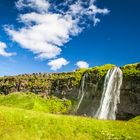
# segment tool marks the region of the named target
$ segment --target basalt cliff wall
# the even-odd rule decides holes
[[[62,73],[41,73],[27,74],[15,76],[9,76],[1,77],[0,80],[0,93],[3,94],[9,94],[13,92],[32,92],[46,97],[47,96],[53,95],[58,97],[61,98],[73,100],[77,103],[78,103],[80,95],[81,94],[79,88],[80,90],[83,75],[86,74],[87,76],[85,79],[84,92],[85,92],[83,100],[79,108],[76,113],[77,114],[82,115],[93,116],[99,106],[102,94],[105,75],[110,68],[114,67],[114,65],[108,64],[107,65],[99,66],[87,69],[81,69],[74,71],[76,72]],[[120,104],[118,104],[117,120],[118,119],[129,119],[135,116],[140,115],[140,63],[136,63],[138,64],[134,64],[126,65],[122,67],[121,68],[123,72],[123,83],[121,89],[120,100]]]

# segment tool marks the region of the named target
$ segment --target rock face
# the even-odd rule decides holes
[[[114,67],[114,65],[109,64],[103,66],[95,67],[85,70],[79,70],[74,72],[64,73],[42,74],[23,75],[7,77],[1,77],[0,80],[0,93],[4,94],[8,94],[12,92],[33,92],[37,94],[41,94],[49,96],[49,95],[53,95],[62,98],[66,98],[72,100],[74,100],[78,105],[80,94],[81,94],[80,89],[83,77],[85,74],[87,75],[85,79],[83,91],[84,91],[83,99],[75,113],[79,115],[81,115],[94,116],[94,115],[98,108],[99,107],[102,94],[103,90],[104,79],[107,72],[110,68]],[[128,65],[121,67],[121,68],[123,72],[123,81],[121,89],[120,98],[120,104],[118,104],[117,119],[127,120],[138,115],[140,115],[140,63],[138,64],[134,64]],[[76,104],[75,107],[76,109]]]
[[[134,65],[129,65],[122,67],[123,75],[123,80],[120,93],[120,102],[118,105],[118,110],[116,115],[116,119],[123,120],[127,120],[132,118],[138,115],[140,115],[140,70],[139,68],[140,64],[132,64]],[[98,75],[93,75],[94,79],[98,79],[99,80],[95,80],[95,82],[90,79],[91,76],[92,78],[92,74],[89,74],[89,78],[85,83],[87,84],[85,92],[85,96],[77,113],[78,114],[82,115],[85,114],[88,116],[94,116],[95,114],[95,113],[99,107],[100,102],[103,90],[104,76],[101,77],[103,78],[95,77]]]
[[[61,98],[65,97],[70,98],[72,97],[71,93],[77,93],[77,89],[79,88],[79,84],[84,71],[75,71],[77,72],[64,73],[60,73],[44,74],[38,73],[30,75],[27,74],[23,75],[14,76],[6,77],[1,77],[0,80],[0,93],[7,95],[13,92],[32,92],[38,94],[45,94],[48,96],[52,95],[57,96]]]
[[[123,120],[127,120],[139,115],[140,115],[140,77],[134,78],[130,77],[132,78],[124,78],[120,93],[120,103],[118,104],[118,108],[117,115],[116,119]],[[86,90],[85,96],[81,105],[77,113],[80,115],[84,115],[86,114],[88,116],[94,116],[96,111],[97,111],[98,107],[99,107],[102,94],[102,89],[103,87],[102,82],[103,84],[103,79],[97,84],[89,84],[88,90]]]
[[[138,115],[140,115],[140,77],[131,77],[129,78],[124,78],[123,83],[121,90],[120,99],[120,104],[118,105],[118,109],[117,118],[120,119],[129,119],[134,117]]]

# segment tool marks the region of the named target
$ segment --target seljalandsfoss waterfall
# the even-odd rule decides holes
[[[122,83],[123,75],[121,69],[117,67],[114,68],[109,70],[106,75],[105,78],[103,91],[100,103],[100,105],[94,117],[98,119],[104,119],[115,120],[116,118],[117,105],[120,101],[120,90]]]
[[[112,69],[108,70],[107,74],[106,74],[103,86],[103,91],[102,91],[100,99],[98,99],[98,106],[96,106],[96,104],[97,102],[95,97],[95,99],[90,96],[91,97],[88,97],[84,96],[92,93],[88,93],[88,89],[89,90],[87,86],[88,80],[88,75],[86,72],[83,76],[81,81],[81,85],[79,90],[78,101],[79,99],[78,104],[76,110],[77,114],[78,113],[81,111],[85,110],[85,113],[86,115],[94,117],[98,119],[113,120],[117,119],[116,118],[117,105],[120,101],[120,90],[122,83],[123,75],[121,69],[117,67],[113,67]],[[85,102],[88,104],[86,109],[82,108],[85,106],[81,105],[86,103]],[[91,91],[95,93],[93,94],[99,94],[95,92],[97,91],[95,89],[95,91]],[[87,98],[90,98],[88,102],[87,99]],[[96,103],[94,103],[95,101]]]

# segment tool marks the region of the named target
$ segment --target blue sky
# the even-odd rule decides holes
[[[96,9],[87,11],[87,5],[82,6],[87,13],[82,13],[79,15],[80,12],[76,13],[74,8],[70,12],[67,4],[61,3],[60,9],[57,7],[58,11],[55,9],[47,10],[48,4],[44,3],[40,5],[36,2],[43,2],[46,0],[33,0],[35,3],[28,1],[24,0],[15,6],[15,0],[0,0],[0,39],[2,50],[0,48],[0,75],[14,75],[22,73],[45,72],[51,72],[56,71],[60,72],[65,71],[72,71],[79,67],[84,67],[100,65],[108,63],[112,63],[121,66],[130,63],[135,63],[140,61],[140,7],[139,9],[140,1],[138,0],[119,0],[115,1],[111,0],[97,0],[89,5],[88,6],[96,6]],[[45,26],[46,28],[51,24],[44,25],[47,22],[51,23],[51,20],[53,20],[55,31],[50,30],[48,33],[49,27],[46,31]],[[79,0],[75,5],[75,1],[69,0],[72,2],[68,5],[73,5],[78,9],[79,5],[84,4]],[[38,34],[41,34],[41,39],[37,45],[31,45],[37,43],[32,41],[36,41],[32,36],[38,37]],[[29,23],[32,15],[32,18],[36,17],[41,16],[38,21],[32,21],[37,23]],[[34,24],[38,25],[39,29],[34,33],[30,30],[35,26]],[[29,14],[28,18],[20,19],[16,19],[21,15]],[[62,30],[62,38],[57,38],[57,31],[61,33]],[[60,23],[55,17],[57,12],[59,15]],[[47,43],[42,45],[42,37],[46,41],[47,39]],[[53,43],[53,51],[45,51],[51,48]],[[93,26],[99,18],[100,22]],[[21,34],[21,29],[25,30],[24,34]],[[26,40],[22,38],[23,35],[27,36]],[[65,9],[63,14],[60,10],[66,8]],[[41,19],[45,19],[47,20],[43,23]],[[42,17],[43,14],[48,17],[43,18]],[[70,15],[68,18],[63,15]],[[5,49],[2,43],[6,44]],[[48,16],[48,12],[52,17],[52,18]],[[50,2],[49,3],[50,5],[55,4]],[[71,21],[71,15],[74,19]],[[28,28],[28,32],[24,29]],[[79,18],[79,21],[74,20]],[[31,40],[27,39],[31,37]],[[51,36],[46,36],[49,34]],[[3,50],[5,52],[3,55]],[[46,47],[46,50],[43,49]],[[36,13],[33,15],[32,13]],[[28,23],[24,23],[28,21]]]

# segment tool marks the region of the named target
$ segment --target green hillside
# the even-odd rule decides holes
[[[61,111],[66,113],[70,106],[65,103],[69,103],[69,101],[63,101],[54,98],[48,99],[44,99],[40,97],[35,95],[30,95],[20,94],[13,94],[6,96],[1,96],[0,99],[0,140],[57,140],[112,140],[139,140],[140,136],[139,129],[140,131],[140,126],[138,122],[139,118],[135,119],[131,121],[113,121],[97,120],[92,118],[82,117],[71,116],[65,115],[51,114],[45,113],[50,109],[51,110],[56,107],[57,109],[52,113],[57,113]],[[51,104],[52,102],[52,106],[45,106]],[[34,107],[33,105],[34,102]]]
[[[24,93],[19,92],[15,93],[12,93],[8,95],[0,95],[0,106],[14,107],[21,108],[29,110],[42,111],[48,113],[62,114],[66,114],[70,112],[72,108],[72,102],[69,100],[60,99],[56,97],[52,96],[50,96],[46,98],[42,98],[41,96],[33,94],[34,93]]]

